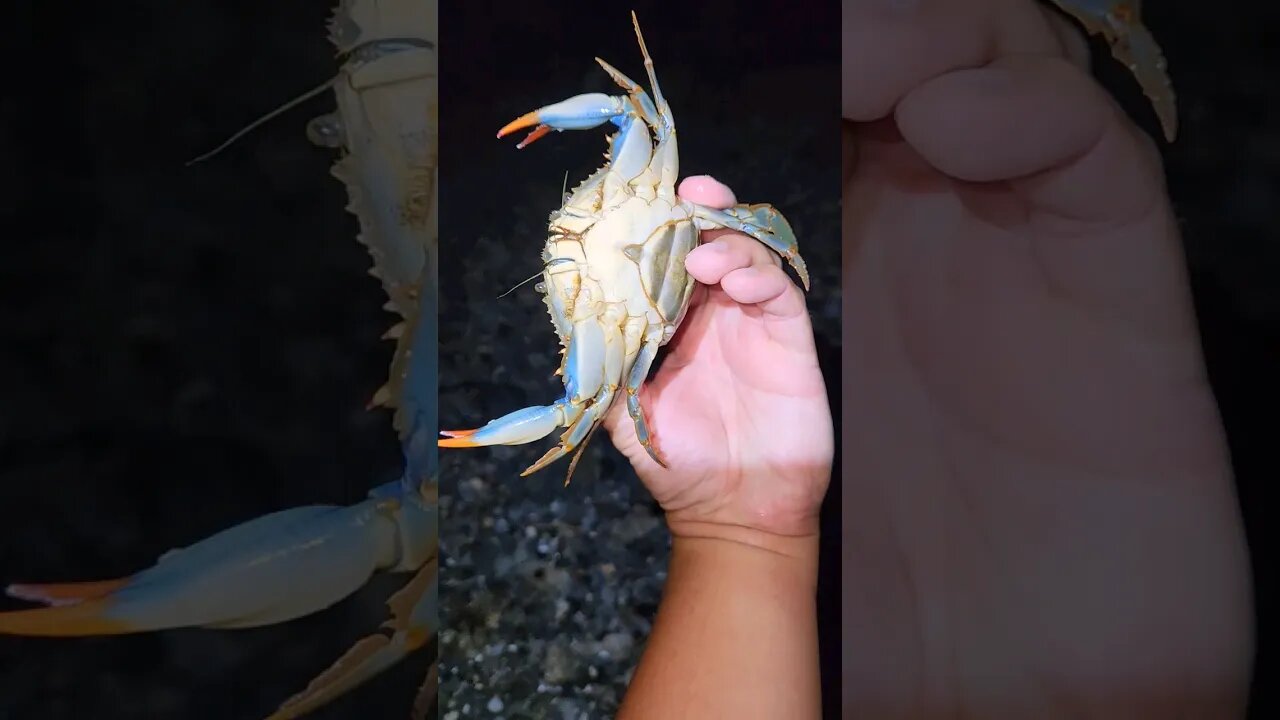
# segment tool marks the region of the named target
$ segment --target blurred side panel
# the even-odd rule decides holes
[[[0,605],[0,715],[18,717],[435,717],[437,588],[436,303],[437,45],[435,3],[418,0],[342,0],[336,8],[268,8],[221,3],[151,4],[146,25],[116,8],[83,8],[71,23],[42,7],[30,21],[35,46],[69,45],[42,65],[62,82],[26,84],[5,99],[6,138],[21,138],[8,168],[26,192],[7,195],[14,224],[27,227],[26,240],[0,249],[0,355],[0,580],[9,595]]]

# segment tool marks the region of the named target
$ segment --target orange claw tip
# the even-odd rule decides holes
[[[14,584],[6,588],[6,594],[12,598],[54,606],[67,605],[104,597],[124,587],[129,581],[129,577],[111,580],[84,582],[44,584]]]
[[[517,144],[516,149],[523,149],[532,143],[548,134],[552,128],[546,125],[540,125],[523,140]]]
[[[536,125],[540,123],[537,111],[527,113],[506,125],[498,131],[497,137],[501,138],[517,130]]]
[[[478,444],[470,439],[478,430],[464,430],[442,431],[440,434],[446,438],[438,440],[438,447],[445,448],[466,448],[479,446]]]
[[[469,437],[475,434],[479,429],[471,429],[469,430],[444,430],[440,431],[440,435],[451,438],[458,438]]]
[[[138,632],[138,629],[127,623],[105,617],[109,600],[95,599],[90,601],[59,607],[41,608],[0,613],[0,635],[55,637],[71,637],[120,635]]]

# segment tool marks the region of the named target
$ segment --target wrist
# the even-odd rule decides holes
[[[707,564],[722,568],[727,566],[740,567],[745,570],[765,572],[782,580],[789,580],[816,589],[819,548],[819,535],[815,527],[812,533],[786,535],[744,526],[702,521],[683,520],[669,516],[668,524],[673,540],[673,561],[694,564]]]
[[[818,543],[821,507],[830,481],[831,467],[830,463],[802,472],[780,474],[776,472],[713,476],[699,480],[698,487],[690,489],[683,484],[672,483],[673,491],[653,493],[664,509],[667,526],[674,537],[714,539],[743,544],[782,554],[807,554]]]

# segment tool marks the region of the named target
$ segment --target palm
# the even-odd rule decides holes
[[[684,321],[655,377],[642,390],[641,401],[657,452],[668,467],[659,466],[639,444],[623,402],[613,408],[606,423],[615,443],[671,518],[721,522],[788,534],[807,533],[826,488],[833,448],[830,414],[825,387],[817,362],[812,333],[798,290],[780,272],[778,259],[752,239],[727,234],[739,253],[750,253],[759,266],[767,266],[768,276],[734,284],[736,292],[750,294],[771,281],[791,295],[780,310],[737,300],[719,284],[699,285]],[[693,275],[720,278],[708,264],[691,258]]]
[[[1088,464],[1090,471],[1110,473],[1212,467],[1219,470],[1224,457],[1202,364],[1188,292],[1167,204],[1159,203],[1123,222],[1068,237],[1055,229],[1057,218],[1037,219],[1019,189],[954,181],[926,164],[902,138],[871,132],[863,140],[863,164],[850,189],[847,224],[855,243],[845,260],[854,273],[846,279],[853,319],[852,351],[865,360],[876,382],[918,393],[928,404],[918,409],[949,425],[961,425],[1008,452],[1020,450],[1052,464]],[[1117,434],[1149,440],[1135,444],[1115,444]],[[850,407],[855,416],[873,413],[864,402]]]
[[[866,588],[845,601],[864,653],[846,664],[847,684],[866,713],[891,695],[946,705],[998,690],[984,678],[1035,677],[1021,696],[1007,692],[1003,712],[1047,718],[1063,696],[1091,706],[1108,690],[1089,684],[1090,673],[1144,678],[1143,683],[1167,683],[1175,673],[1240,679],[1247,589],[1240,531],[1216,409],[1205,376],[1171,214],[1158,188],[1158,172],[1123,133],[1093,152],[1129,154],[1122,162],[1142,169],[1141,183],[1112,187],[1132,208],[1108,222],[1077,224],[1036,205],[1046,199],[1021,181],[977,184],[954,180],[929,165],[886,121],[859,127],[857,170],[846,190],[845,247],[848,347],[843,383],[847,406],[844,474],[852,517],[845,518],[849,587]],[[1239,685],[1162,691],[1170,715],[1185,710],[1190,694],[1228,704],[1238,699]],[[1107,700],[1149,717],[1150,698],[1111,696]],[[1188,581],[1217,591],[1170,605]],[[926,686],[951,688],[943,697],[919,689]],[[1230,618],[1223,627],[1204,623],[1205,617]],[[903,637],[919,638],[904,655]],[[967,671],[978,664],[988,670],[979,677]],[[1178,636],[1161,634],[1172,623]]]

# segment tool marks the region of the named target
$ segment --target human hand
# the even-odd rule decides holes
[[[604,423],[613,440],[666,513],[673,535],[713,536],[772,546],[817,533],[817,514],[828,484],[833,455],[833,429],[827,395],[817,359],[812,328],[802,292],[781,268],[781,260],[761,243],[740,233],[714,230],[703,234],[704,244],[690,253],[685,266],[699,284],[688,312],[656,376],[641,390],[641,400],[658,452],[669,468],[658,466],[639,443],[624,403],[615,403]],[[731,190],[709,177],[687,178],[678,189],[682,198],[707,206],[725,208],[736,202]]]
[[[1076,29],[1031,0],[855,0],[844,5],[844,119],[851,121],[844,195],[844,584],[846,713],[869,717],[1239,717],[1247,691],[1251,647],[1248,563],[1223,432],[1203,362],[1184,262],[1156,150],[1087,73],[1086,45]]]

